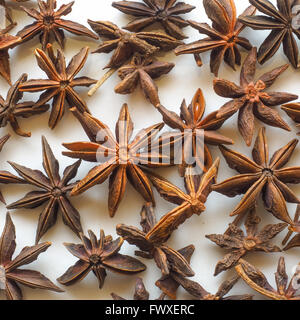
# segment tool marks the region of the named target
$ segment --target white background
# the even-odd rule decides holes
[[[175,232],[169,243],[173,248],[178,249],[193,243],[196,248],[191,264],[196,275],[194,279],[198,281],[209,291],[215,293],[221,282],[234,274],[233,270],[223,273],[217,277],[212,277],[217,262],[227,253],[204,237],[208,234],[224,232],[231,221],[229,214],[238,203],[241,197],[231,199],[213,192],[207,202],[207,209],[200,217],[194,216]],[[61,155],[63,142],[89,141],[78,122],[68,110],[55,130],[51,131],[48,127],[49,113],[20,121],[21,129],[32,131],[32,138],[22,138],[13,133],[10,127],[1,128],[0,136],[11,132],[12,136],[1,154],[1,169],[13,171],[6,161],[11,160],[34,169],[42,170],[41,135],[45,135],[61,165],[61,171],[74,161]],[[178,56],[171,53],[160,58],[177,64],[171,73],[157,80],[162,105],[178,113],[183,98],[190,102],[198,87],[204,91],[207,104],[206,114],[216,110],[229,100],[216,95],[211,87],[214,78],[209,69],[209,53],[202,54],[204,65],[201,69],[197,67],[192,55]],[[91,229],[98,234],[101,227],[108,233],[116,236],[115,227],[119,222],[139,227],[139,214],[144,200],[128,183],[125,196],[115,217],[111,219],[108,214],[107,204],[108,182],[102,185],[96,186],[80,196],[73,198],[72,202],[80,212],[84,231]],[[113,89],[120,80],[114,74],[92,98],[88,98],[86,88],[78,90],[86,101],[93,115],[109,125],[113,129],[123,102],[128,103],[131,115],[137,130],[162,121],[161,116],[144,98],[140,90],[131,95],[124,96],[115,94]],[[96,277],[91,273],[82,281],[70,287],[63,288],[67,291],[61,294],[22,287],[25,299],[110,299],[110,293],[114,292],[126,298],[132,298],[136,276],[124,276],[108,272],[104,288],[99,291]],[[42,241],[52,241],[52,245],[46,253],[41,254],[39,260],[25,267],[41,271],[53,281],[64,273],[76,260],[63,246],[62,242],[71,242],[78,243],[78,239],[63,223],[60,216],[56,225],[43,237]],[[110,0],[77,0],[71,14],[66,18],[87,25],[87,19],[98,20],[109,20],[123,27],[131,18],[112,8]],[[33,54],[35,48],[40,46],[37,38],[10,51],[11,57],[12,80],[16,81],[23,71],[28,73],[30,79],[45,78],[45,74],[38,68]],[[25,246],[34,244],[37,223],[42,207],[32,210],[16,210],[11,212],[17,233],[17,247],[16,254]],[[286,258],[287,272],[291,276],[295,267],[299,261],[299,247],[284,253],[275,254],[255,253],[249,254],[246,259],[265,272],[271,284],[275,285],[274,274],[280,254]],[[267,131],[270,147],[270,154],[296,137],[297,130],[294,123],[281,110],[281,114],[293,129],[291,133],[278,129],[268,127]],[[300,94],[300,71],[290,67],[279,79],[271,90]],[[108,62],[110,55],[102,54],[90,55],[85,67],[80,74],[98,79],[104,74],[103,68]],[[251,149],[247,147],[237,131],[237,116],[233,116],[219,132],[235,140],[235,144],[232,148],[251,157]],[[99,42],[66,33],[67,39],[65,53],[67,61],[85,45],[95,49]],[[153,283],[160,277],[160,273],[154,262],[145,260],[148,269],[141,275],[153,299],[158,297],[161,293]],[[20,199],[28,192],[32,190],[31,186],[1,186],[8,204]],[[274,58],[262,66],[257,67],[257,76],[288,62],[281,48]],[[186,0],[197,8],[185,17],[200,22],[210,22],[206,17],[201,0]],[[237,173],[228,168],[218,149],[211,147],[214,157],[221,156],[219,182]],[[26,25],[32,23],[32,19],[18,9],[15,3],[13,14],[18,25],[13,32],[20,30]],[[260,45],[268,33],[247,28],[242,35],[248,37],[254,45]],[[173,205],[165,201],[155,192],[157,203],[156,213],[159,218],[173,208]],[[240,67],[234,73],[227,65],[222,64],[219,76],[238,83]],[[178,175],[176,167],[159,172],[183,189],[183,181]],[[268,223],[278,223],[276,219],[263,209],[261,198],[259,204],[259,214],[263,219],[262,227]],[[241,280],[230,293],[234,294],[256,293]],[[77,178],[82,179],[92,167],[92,163],[82,162]],[[185,41],[190,42],[204,37],[188,26],[184,31],[191,37]],[[237,9],[239,15],[249,5],[247,0],[238,0]],[[298,146],[289,165],[299,165],[300,154]],[[136,248],[125,243],[120,253],[133,254]],[[9,86],[0,78],[0,93],[5,97]],[[0,225],[2,230],[4,223],[6,208],[1,203]],[[286,233],[285,231],[274,240],[279,246]],[[37,99],[38,95],[27,94],[23,97],[27,100]],[[180,289],[178,293],[178,298],[191,298]],[[296,205],[287,205],[293,218]],[[296,193],[300,195],[300,186],[291,186]],[[263,123],[256,121],[256,133]],[[34,1],[23,4],[27,7],[34,6]],[[70,2],[58,0],[58,5]],[[242,50],[244,60],[246,52]],[[257,294],[256,298],[263,298]]]

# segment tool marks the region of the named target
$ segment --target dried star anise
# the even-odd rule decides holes
[[[149,293],[146,289],[142,279],[141,278],[137,278],[135,286],[135,290],[133,298],[133,300],[149,300]],[[114,293],[111,293],[113,300],[127,300],[123,298]]]
[[[119,94],[128,94],[133,92],[139,84],[146,98],[156,107],[160,104],[160,100],[158,94],[158,89],[153,79],[159,78],[162,75],[167,74],[174,68],[175,64],[166,62],[157,61],[150,58],[145,58],[136,53],[132,59],[130,63],[121,67],[118,71],[118,75],[123,80],[115,88],[115,92]]]
[[[68,4],[64,4],[56,11],[57,4],[56,0],[49,0],[45,1],[41,0],[38,0],[39,12],[35,9],[28,9],[24,7],[21,7],[27,14],[29,16],[36,20],[32,24],[25,27],[25,28],[18,32],[17,36],[21,37],[23,42],[30,40],[39,34],[40,36],[40,41],[44,51],[47,45],[53,37],[57,41],[62,48],[64,48],[65,35],[63,30],[70,32],[77,35],[86,36],[94,39],[98,39],[98,36],[84,26],[76,22],[71,21],[62,19],[61,17],[69,14],[72,10],[72,6],[74,5],[74,1]]]
[[[285,245],[293,234],[295,232],[297,233],[289,242],[284,248],[283,250],[285,251],[295,247],[300,247],[300,205],[298,205],[297,208],[294,219],[293,224],[288,228],[290,229],[287,235],[283,241],[284,246]]]
[[[281,118],[277,111],[273,110],[271,107],[292,101],[298,98],[296,95],[283,92],[266,92],[265,89],[269,88],[276,80],[288,67],[288,65],[284,65],[264,74],[255,83],[254,78],[256,69],[257,57],[257,49],[253,48],[247,57],[242,67],[239,86],[227,80],[219,79],[214,79],[214,90],[220,96],[233,99],[224,105],[217,113],[217,117],[223,118],[225,116],[232,115],[239,111],[238,124],[238,128],[247,145],[250,146],[252,141],[255,126],[254,123],[254,117],[271,126],[281,128],[290,132],[290,129],[286,122]]]
[[[207,23],[200,23],[193,21],[189,21],[190,25],[201,33],[209,36],[201,40],[179,46],[175,50],[175,55],[194,53],[198,65],[202,66],[202,61],[199,54],[204,52],[211,51],[210,66],[212,74],[213,72],[217,77],[219,70],[223,58],[229,66],[235,70],[235,66],[241,64],[241,56],[238,45],[248,50],[249,50],[253,47],[246,38],[239,36],[245,27],[243,24],[237,21],[235,4],[233,0],[203,0],[203,4],[206,12],[209,18],[213,23],[211,28]],[[242,15],[253,15],[255,12],[255,8],[251,6],[246,9]]]
[[[180,116],[160,105],[157,110],[162,114],[164,122],[170,127],[181,131],[174,133],[169,133],[169,138],[174,140],[174,145],[180,143],[182,147],[182,155],[180,160],[179,169],[181,176],[184,176],[185,168],[189,165],[195,165],[205,173],[211,166],[213,162],[211,153],[207,145],[233,144],[234,142],[230,139],[216,132],[221,127],[226,120],[226,118],[216,118],[217,111],[212,113],[203,118],[206,106],[204,97],[201,89],[198,89],[191,103],[188,108],[184,99],[182,103]]]
[[[62,179],[59,174],[59,164],[54,156],[50,147],[45,137],[42,137],[43,153],[43,166],[47,175],[46,177],[41,171],[30,169],[15,163],[9,162],[10,164],[27,183],[40,189],[39,191],[31,191],[20,200],[6,207],[10,209],[17,209],[24,208],[29,209],[38,207],[45,203],[46,205],[39,218],[36,236],[36,243],[38,243],[42,236],[56,223],[58,211],[62,212],[62,217],[64,222],[72,231],[78,235],[82,230],[79,213],[72,205],[68,198],[68,194],[77,183],[69,183],[76,175],[80,164],[80,160],[65,169]]]
[[[134,1],[123,1],[113,2],[112,6],[125,13],[136,17],[136,19],[131,22],[124,28],[130,31],[137,32],[157,22],[160,23],[167,33],[178,39],[183,39],[187,38],[182,31],[181,28],[188,26],[190,24],[178,15],[185,14],[196,8],[183,2],[177,2],[177,0],[142,0],[146,4]]]
[[[282,257],[279,259],[277,273],[276,271],[275,275],[277,290],[272,287],[267,280],[263,273],[255,267],[246,261],[242,259],[240,260],[239,265],[235,267],[236,270],[240,277],[253,289],[259,293],[265,296],[274,300],[300,300],[300,295],[296,295],[299,288],[300,268],[300,264],[299,264],[295,273],[289,284],[288,281],[288,276],[286,272],[285,259]]]
[[[219,246],[229,251],[229,252],[216,266],[214,275],[216,276],[222,272],[227,270],[237,265],[238,261],[249,252],[256,251],[261,251],[269,253],[272,252],[281,252],[281,249],[277,246],[273,245],[270,240],[282,231],[288,226],[286,223],[282,223],[265,226],[261,231],[258,231],[258,226],[261,221],[261,219],[256,215],[255,210],[251,210],[246,219],[245,223],[246,233],[240,228],[233,224],[230,224],[229,229],[226,234],[213,234],[205,236]]]
[[[26,265],[36,260],[40,254],[46,251],[52,244],[48,242],[29,247],[24,247],[22,251],[13,259],[12,257],[16,249],[15,232],[15,227],[8,212],[7,214],[5,226],[0,240],[0,289],[5,291],[7,299],[12,300],[21,300],[23,297],[19,284],[34,288],[54,291],[57,292],[63,292],[63,291],[38,271],[25,269],[19,269],[20,266]]]
[[[297,123],[298,123],[297,127],[300,127],[300,103],[292,103],[290,104],[283,105],[281,108],[288,114],[289,118],[290,117]],[[298,134],[300,135],[300,131]]]
[[[163,198],[170,202],[178,205],[178,206],[162,217],[152,229],[147,233],[146,238],[154,243],[163,239],[168,239],[173,232],[175,230],[188,219],[195,214],[200,216],[205,210],[205,203],[211,191],[211,185],[214,183],[218,173],[219,159],[217,159],[208,171],[203,175],[198,174],[192,167],[188,167],[184,178],[185,182],[186,193],[162,177],[149,172],[148,176],[154,186]]]
[[[35,102],[26,102],[18,103],[21,98],[23,97],[23,93],[19,91],[20,85],[27,81],[27,74],[23,74],[17,81],[10,89],[7,96],[5,101],[0,94],[0,127],[5,127],[9,122],[15,133],[21,136],[26,137],[30,137],[32,133],[22,131],[19,126],[17,118],[20,117],[24,118],[28,118],[34,115],[40,114],[45,112],[49,109],[49,105],[42,105],[35,107]]]
[[[89,50],[87,47],[82,49],[75,57],[74,55],[67,68],[64,55],[61,50],[57,50],[57,56],[55,56],[52,45],[48,44],[47,49],[47,53],[39,49],[36,49],[35,54],[39,67],[45,72],[49,79],[44,79],[30,80],[20,85],[20,92],[37,92],[44,91],[37,102],[36,107],[40,106],[53,99],[51,115],[49,121],[49,127],[53,129],[62,118],[66,107],[66,100],[70,106],[75,107],[82,112],[89,112],[88,108],[85,102],[74,89],[74,87],[81,86],[88,87],[97,82],[96,81],[85,76],[81,77],[75,78],[83,67],[88,57]]]
[[[137,246],[141,251],[135,251],[135,255],[148,259],[153,259],[164,276],[168,276],[172,271],[176,272],[184,277],[190,277],[194,276],[194,273],[186,259],[177,251],[171,248],[165,243],[169,238],[162,237],[154,242],[146,238],[147,235],[157,223],[153,208],[151,204],[147,203],[143,208],[141,212],[141,222],[142,230],[135,227],[129,226],[122,224],[117,225],[116,229],[118,235],[122,236],[124,240],[133,245]]]
[[[288,183],[292,183],[296,184],[300,183],[300,167],[284,167],[291,157],[299,140],[294,139],[285,146],[274,153],[273,156],[269,162],[269,152],[265,132],[265,128],[261,128],[252,152],[253,161],[240,153],[232,151],[221,145],[220,149],[229,167],[239,172],[239,174],[220,183],[212,186],[212,189],[229,197],[234,197],[240,194],[244,194],[244,196],[238,205],[230,215],[235,215],[242,214],[252,208],[255,204],[260,193],[264,201],[265,208],[277,218],[292,225],[293,223],[287,209],[286,202],[299,203],[299,199],[287,185]]]
[[[261,15],[255,16],[247,16],[239,17],[239,21],[245,25],[257,30],[272,30],[259,49],[258,56],[258,61],[262,64],[269,60],[278,50],[282,42],[284,52],[295,69],[298,67],[298,47],[293,32],[300,40],[300,31],[293,26],[293,20],[294,16],[293,12],[293,6],[299,0],[277,0],[277,4],[278,10],[269,0],[250,0],[248,1],[261,12],[267,15],[265,16]]]
[[[90,229],[88,232],[89,238],[81,234],[82,244],[77,244],[65,243],[64,245],[70,253],[79,259],[76,263],[67,270],[57,281],[62,284],[68,286],[82,280],[91,270],[98,279],[100,289],[102,288],[107,274],[106,269],[117,273],[131,275],[139,273],[145,270],[146,266],[138,260],[132,257],[125,255],[119,253],[124,240],[120,238],[113,240],[111,236],[105,236],[104,231],[100,230],[100,239],[98,240],[95,234]]]
[[[134,127],[129,113],[127,104],[124,104],[120,112],[118,120],[116,124],[116,138],[107,126],[99,120],[94,118],[87,113],[80,113],[77,109],[72,109],[73,113],[79,120],[91,142],[84,142],[66,143],[62,144],[70,151],[62,153],[65,155],[72,158],[82,159],[91,162],[100,162],[100,164],[93,168],[82,181],[77,184],[72,191],[71,195],[77,195],[87,190],[96,185],[104,182],[109,176],[109,192],[108,205],[110,217],[114,216],[125,192],[127,181],[128,180],[147,202],[155,203],[152,188],[149,179],[144,171],[146,167],[157,167],[170,166],[169,155],[165,155],[152,149],[151,147],[155,148],[156,143],[153,139],[163,127],[163,123],[156,124],[140,131],[133,140],[131,139]]]
[[[0,0],[0,6],[4,7],[6,12],[4,13],[6,13],[6,17],[8,21],[12,23],[13,22],[11,10],[12,9],[8,8],[5,0]],[[12,0],[12,1],[20,3],[30,1],[28,0]]]

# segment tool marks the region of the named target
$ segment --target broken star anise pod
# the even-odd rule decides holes
[[[266,15],[246,16],[239,17],[239,21],[245,25],[250,27],[255,30],[272,30],[259,49],[258,56],[258,61],[262,64],[269,60],[278,50],[283,43],[283,49],[285,54],[295,69],[298,67],[298,60],[299,52],[297,43],[294,34],[300,40],[300,31],[294,26],[293,21],[294,16],[293,7],[297,2],[299,0],[277,0],[277,9],[269,0],[249,0],[251,4],[257,8],[261,12]]]
[[[76,175],[81,162],[78,161],[64,170],[63,176],[61,179],[59,172],[59,164],[54,155],[45,137],[42,137],[43,155],[43,166],[47,176],[45,176],[40,170],[33,170],[9,161],[10,164],[27,183],[38,188],[40,191],[31,191],[20,200],[6,207],[10,209],[16,209],[25,208],[27,209],[36,208],[44,204],[46,204],[40,215],[36,235],[36,243],[38,243],[42,236],[56,223],[57,217],[59,210],[62,214],[63,222],[75,233],[78,235],[82,230],[79,213],[72,205],[68,198],[68,194],[76,184],[74,183],[69,183]]]
[[[300,127],[300,103],[290,103],[292,104],[287,104],[282,106],[281,108],[287,113],[289,117],[297,123],[297,127]],[[300,131],[298,134],[300,135]]]
[[[27,74],[23,74],[17,81],[9,90],[7,95],[6,100],[0,95],[0,127],[6,127],[7,123],[11,123],[10,124],[16,134],[25,137],[30,137],[32,133],[22,131],[19,126],[17,118],[20,117],[24,118],[28,118],[34,115],[40,114],[45,112],[49,109],[49,105],[40,105],[39,107],[35,107],[35,103],[31,101],[27,102],[17,103],[23,98],[23,93],[19,91],[20,85],[27,81]]]
[[[258,196],[261,194],[264,201],[265,208],[277,218],[292,225],[293,223],[287,209],[286,202],[295,203],[300,203],[299,199],[287,185],[289,183],[297,184],[300,183],[300,167],[284,167],[288,162],[292,156],[298,142],[296,138],[285,146],[275,152],[270,161],[269,158],[269,152],[265,132],[265,128],[261,128],[252,151],[253,161],[240,153],[231,150],[221,145],[220,149],[229,167],[239,172],[239,174],[211,187],[213,190],[229,197],[234,197],[240,194],[244,194],[243,198],[231,214],[232,216],[242,214],[252,208],[256,203]]]
[[[158,89],[153,79],[159,78],[161,76],[170,72],[174,68],[175,64],[171,63],[153,60],[152,58],[145,58],[136,53],[132,59],[130,63],[121,67],[118,71],[118,75],[123,80],[115,88],[115,92],[119,94],[127,94],[132,93],[135,89],[139,84],[145,96],[156,108],[160,104],[160,100],[158,94]]]
[[[71,107],[75,107],[82,112],[89,112],[88,108],[85,102],[74,89],[74,87],[80,86],[88,87],[97,82],[96,81],[85,76],[76,78],[76,76],[84,66],[88,56],[89,50],[87,47],[82,49],[79,53],[75,55],[67,67],[63,52],[60,50],[57,51],[57,56],[55,56],[52,46],[50,43],[47,47],[47,53],[37,48],[35,51],[37,62],[40,68],[45,72],[49,79],[39,79],[26,81],[20,85],[20,92],[39,92],[44,91],[37,102],[35,107],[38,107],[53,99],[51,113],[49,121],[49,127],[53,129],[63,117],[66,106],[66,101]]]
[[[36,20],[36,21],[26,27],[18,32],[17,36],[21,37],[23,42],[30,40],[40,34],[40,41],[44,50],[53,37],[63,49],[65,39],[64,30],[80,36],[86,36],[94,39],[98,39],[98,36],[84,26],[76,22],[62,19],[62,16],[66,16],[72,11],[73,1],[71,3],[62,5],[58,10],[55,10],[57,6],[57,0],[38,0],[39,11],[33,8],[29,9],[21,7],[27,14],[27,15]]]
[[[300,205],[298,205],[297,208],[294,219],[293,224],[289,227],[289,231],[287,235],[283,241],[283,244],[286,245],[283,250],[285,251],[295,247],[300,247]],[[297,233],[290,241],[289,240],[293,233]],[[286,244],[287,242],[287,246]]]
[[[29,264],[37,259],[39,255],[47,250],[52,244],[48,242],[29,247],[24,247],[22,251],[14,258],[12,258],[16,248],[16,240],[15,227],[8,212],[7,212],[5,225],[0,240],[0,289],[5,291],[7,299],[12,300],[21,300],[23,297],[21,289],[19,285],[23,285],[35,289],[40,289],[49,290],[57,292],[63,292],[63,291],[42,274],[38,271],[26,269],[20,269],[19,267]]]
[[[235,4],[233,0],[203,0],[204,7],[209,19],[213,22],[211,27],[206,23],[200,23],[193,21],[189,21],[189,24],[201,33],[209,36],[201,40],[179,46],[175,50],[175,55],[188,54],[194,54],[198,65],[201,66],[202,64],[200,53],[211,51],[210,64],[211,72],[217,76],[219,71],[220,66],[223,60],[233,69],[235,70],[235,66],[241,64],[241,55],[238,46],[245,48],[246,50],[250,50],[252,46],[246,38],[239,36],[245,27],[243,24],[237,21]],[[242,15],[253,15],[255,12],[255,8],[251,6],[246,9]]]
[[[235,268],[239,276],[253,289],[264,296],[274,300],[300,300],[300,295],[296,295],[299,289],[300,267],[300,263],[297,267],[296,271],[289,283],[288,282],[288,276],[286,272],[285,260],[283,256],[279,259],[277,271],[275,274],[277,289],[274,289],[270,284],[263,273],[258,269],[246,261],[242,259],[240,260],[238,265]]]
[[[180,116],[160,105],[157,110],[162,114],[164,122],[173,129],[179,130],[179,132],[174,133],[172,132],[168,133],[169,137],[173,140],[175,146],[180,142],[182,150],[182,155],[178,152],[175,153],[182,159],[179,159],[179,169],[181,176],[184,176],[185,168],[189,165],[196,165],[201,171],[205,172],[210,168],[213,163],[212,155],[208,147],[210,145],[233,144],[233,140],[222,135],[215,131],[220,128],[226,120],[226,118],[216,118],[217,112],[214,112],[204,117],[205,107],[206,109],[205,100],[202,90],[198,89],[191,103],[188,107],[185,100],[182,101]]]
[[[135,290],[133,298],[133,300],[149,300],[149,293],[146,289],[142,279],[141,278],[137,278],[135,286]],[[123,298],[114,293],[111,293],[113,300],[127,300]]]
[[[137,246],[140,250],[135,252],[136,255],[147,259],[154,259],[154,260],[164,276],[168,276],[172,270],[185,277],[190,277],[194,276],[194,273],[186,259],[177,251],[171,248],[165,243],[168,239],[162,237],[154,242],[146,238],[147,235],[157,223],[153,208],[151,204],[147,203],[143,208],[141,212],[141,222],[142,230],[135,227],[122,224],[117,225],[116,229],[118,235],[122,236],[124,240],[133,245]]]
[[[256,215],[255,210],[251,210],[248,214],[245,223],[246,235],[243,230],[234,224],[229,224],[229,229],[226,234],[216,234],[206,235],[207,238],[215,243],[222,248],[229,251],[229,252],[216,266],[214,275],[216,276],[222,272],[232,268],[236,265],[240,259],[250,252],[257,251],[261,251],[269,253],[272,252],[281,252],[281,249],[277,246],[273,245],[270,240],[282,231],[288,226],[286,223],[272,224],[266,225],[260,232],[258,229],[261,219]]]
[[[100,239],[98,240],[95,234],[90,229],[88,232],[89,238],[81,234],[82,244],[78,244],[66,243],[64,244],[67,250],[74,256],[79,259],[76,263],[72,266],[60,277],[56,280],[60,283],[67,286],[72,285],[86,277],[86,276],[91,270],[98,280],[100,290],[103,286],[107,275],[106,270],[126,275],[131,275],[139,273],[145,270],[146,266],[138,260],[132,257],[125,255],[119,253],[124,241],[122,238],[118,238],[114,241],[111,236],[105,236],[104,231],[100,230]]]
[[[238,128],[247,145],[251,145],[255,127],[255,117],[268,125],[290,131],[288,124],[281,118],[277,111],[270,108],[297,99],[297,95],[281,92],[266,92],[265,90],[271,86],[276,80],[288,67],[288,65],[284,65],[264,74],[256,81],[254,79],[257,61],[257,49],[253,48],[246,58],[241,71],[240,80],[240,85],[237,85],[227,80],[219,79],[214,79],[214,90],[219,96],[233,99],[220,108],[217,114],[217,118],[232,115],[239,111],[238,122]]]
[[[11,8],[8,7],[6,3],[6,0],[0,0],[0,7],[1,5],[4,9],[5,8],[6,19],[11,23],[13,23]],[[12,1],[20,3],[30,1],[28,0],[12,0]]]
[[[177,2],[177,0],[143,0],[144,4],[136,1],[123,1],[113,2],[112,6],[125,13],[136,17],[136,19],[126,25],[125,29],[134,32],[138,32],[147,27],[156,23],[160,23],[167,33],[178,39],[183,39],[187,38],[184,34],[181,29],[189,25],[190,24],[178,15],[191,12],[196,7],[182,2]]]

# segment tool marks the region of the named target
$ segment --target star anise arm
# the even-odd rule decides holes
[[[7,279],[6,284],[5,293],[8,300],[21,300],[23,299],[23,295],[21,290],[17,283],[16,282],[9,279]]]
[[[7,213],[6,218],[5,226],[2,233],[0,240],[0,264],[3,264],[8,262],[12,260],[11,259],[16,247],[16,243],[15,239],[16,239],[15,231],[15,227],[12,221],[9,213]]]
[[[80,260],[78,260],[75,264],[68,269],[62,276],[57,279],[58,282],[63,285],[69,286],[84,279],[91,270],[91,268],[90,263]]]
[[[300,247],[300,234],[298,234],[294,236],[290,241],[283,249],[285,251],[286,251],[292,248],[296,247]]]
[[[273,170],[279,170],[285,165],[286,165],[292,156],[297,145],[299,141],[296,139],[294,139],[291,141],[286,145],[275,152],[272,157],[270,161],[270,168]]]
[[[112,255],[107,258],[104,259],[103,264],[105,266],[111,270],[111,271],[123,274],[134,274],[139,273],[145,271],[146,267],[145,265],[135,258],[117,253],[117,254]]]
[[[132,15],[137,17],[150,16],[148,17],[154,16],[155,12],[153,8],[146,6],[145,4],[134,1],[117,1],[119,2],[114,2],[113,1],[112,6],[117,9],[124,13]]]

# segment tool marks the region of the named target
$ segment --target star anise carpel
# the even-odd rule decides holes
[[[233,0],[203,0],[203,4],[207,15],[210,20],[212,20],[212,27],[205,23],[200,23],[193,21],[188,21],[193,28],[199,31],[199,33],[207,35],[207,37],[198,41],[193,42],[189,44],[183,44],[175,49],[175,55],[188,54],[194,54],[198,65],[202,65],[200,54],[204,52],[211,51],[210,62],[210,66],[211,72],[218,76],[220,66],[223,60],[233,69],[235,70],[235,66],[241,64],[241,55],[238,47],[239,45],[249,51],[252,47],[251,43],[246,38],[239,36],[245,27],[245,26],[237,20],[236,6]],[[256,9],[252,5],[246,9],[242,15],[253,15]]]
[[[239,276],[253,289],[264,296],[269,298],[273,300],[300,300],[300,295],[297,294],[299,287],[300,265],[298,265],[294,275],[288,283],[288,276],[286,272],[285,260],[283,256],[279,259],[277,271],[275,274],[277,289],[274,289],[270,284],[263,273],[257,268],[246,261],[241,259],[239,263],[235,268]]]
[[[88,273],[92,271],[98,280],[100,290],[103,287],[107,274],[106,270],[126,275],[133,275],[142,272],[146,269],[146,266],[138,260],[132,257],[125,255],[119,253],[124,241],[121,237],[115,240],[110,236],[105,236],[104,230],[100,230],[100,237],[98,240],[96,235],[90,230],[88,231],[89,237],[82,234],[81,235],[82,244],[78,244],[66,243],[64,244],[67,250],[79,260],[72,266],[60,277],[56,280],[60,283],[67,286],[72,285],[85,278]]]
[[[220,183],[212,186],[213,190],[229,197],[234,197],[240,194],[244,194],[243,198],[231,214],[236,215],[242,214],[252,208],[255,205],[260,193],[264,202],[265,208],[277,218],[292,225],[293,223],[290,217],[287,209],[286,202],[293,203],[299,203],[300,200],[288,186],[289,183],[296,184],[300,183],[300,167],[285,167],[292,156],[298,142],[296,138],[283,147],[276,151],[270,160],[268,146],[265,132],[265,128],[261,128],[252,151],[253,160],[237,152],[230,150],[222,145],[220,149],[229,167],[239,172],[239,174]]]
[[[63,291],[42,274],[38,271],[26,269],[20,269],[19,267],[29,264],[37,259],[39,255],[47,250],[51,245],[50,241],[33,246],[24,247],[22,251],[14,258],[13,257],[16,247],[16,240],[15,227],[8,212],[6,218],[6,222],[0,240],[0,288],[5,291],[6,296],[8,300],[19,300],[23,299],[23,295],[19,285],[23,285],[31,288],[49,290],[57,292],[63,292]]]
[[[295,247],[300,247],[300,205],[298,205],[296,211],[295,216],[293,222],[293,224],[289,226],[289,231],[287,235],[283,241],[283,245],[285,245],[286,246],[282,249],[285,251]],[[294,233],[296,233],[296,234],[289,242],[289,240]]]
[[[149,297],[150,296],[148,291],[146,289],[143,281],[142,278],[137,278],[135,286],[135,292],[134,290],[133,300],[138,300],[136,301],[143,300],[150,300]],[[127,300],[123,298],[114,293],[111,293],[113,300]]]
[[[76,175],[81,162],[78,161],[65,169],[62,178],[59,173],[59,164],[54,155],[45,137],[42,137],[43,155],[43,165],[46,175],[44,175],[41,171],[28,168],[9,161],[10,164],[24,180],[28,184],[37,188],[38,190],[32,191],[25,195],[25,197],[16,202],[15,202],[6,207],[12,209],[22,209],[20,208],[30,209],[39,207],[45,204],[44,208],[39,217],[38,225],[36,235],[36,243],[38,243],[43,235],[56,223],[58,212],[61,212],[64,223],[77,235],[82,231],[79,212],[72,205],[68,197],[69,193],[75,185],[75,183],[69,183]]]
[[[36,20],[34,22],[18,32],[17,36],[21,37],[23,42],[30,40],[39,35],[43,50],[45,50],[48,43],[54,38],[63,49],[65,40],[64,30],[79,36],[86,36],[97,40],[98,36],[91,31],[86,27],[76,22],[68,20],[62,19],[62,17],[68,15],[72,10],[72,6],[74,5],[74,1],[63,5],[56,11],[57,4],[57,0],[38,0],[39,11],[33,8],[29,9],[24,7],[20,7],[27,13],[27,15]]]
[[[289,103],[291,104],[286,104],[281,107],[283,111],[284,110],[287,113],[289,117],[297,123],[297,127],[300,127],[300,103]],[[298,134],[300,135],[300,131]]]
[[[249,147],[251,144],[255,127],[255,117],[266,124],[271,126],[280,128],[289,131],[291,130],[287,123],[281,117],[277,111],[271,108],[291,101],[297,99],[297,95],[281,92],[272,92],[266,91],[288,67],[288,65],[284,65],[262,75],[258,80],[254,80],[256,70],[257,58],[257,49],[253,48],[250,52],[245,61],[242,68],[240,78],[240,86],[230,81],[218,78],[214,80],[214,90],[219,96],[233,99],[220,108],[217,114],[217,118],[232,115],[239,111],[238,120],[238,129],[246,143]]]
[[[250,27],[255,30],[270,30],[271,32],[259,48],[258,57],[259,64],[263,64],[276,54],[282,43],[283,45],[283,50],[285,54],[294,68],[298,68],[299,50],[295,36],[300,40],[300,33],[299,28],[295,27],[293,21],[294,17],[293,6],[297,4],[297,0],[277,0],[277,9],[269,0],[249,0],[249,2],[265,15],[249,16],[245,16],[239,17],[239,21],[245,25]]]
[[[183,39],[187,38],[184,34],[181,29],[189,25],[190,24],[179,15],[188,13],[195,9],[195,6],[190,5],[183,2],[179,2],[176,0],[143,0],[144,3],[133,1],[123,1],[113,2],[112,6],[124,13],[137,17],[123,28],[133,32],[138,32],[149,26],[153,25],[155,23],[159,23],[168,34],[178,39]]]

